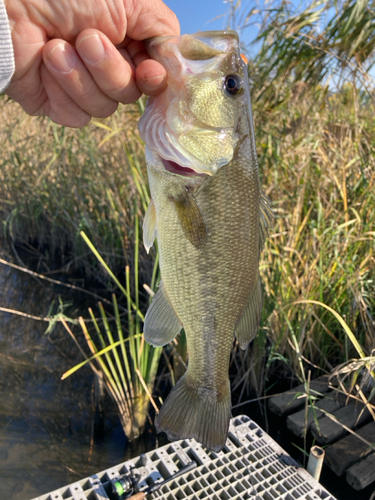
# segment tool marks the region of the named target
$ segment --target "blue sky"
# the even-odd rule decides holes
[[[181,33],[194,33],[198,31],[211,30],[219,30],[225,27],[226,16],[220,18],[213,22],[208,22],[218,16],[226,13],[229,8],[228,4],[224,4],[222,0],[164,0],[164,3],[170,7],[176,14],[179,19],[181,27]]]
[[[179,19],[181,27],[181,33],[194,33],[198,31],[215,30],[220,30],[226,27],[230,5],[222,0],[163,0],[176,14]],[[247,49],[246,53],[251,56],[255,55],[259,49],[259,45],[255,46],[249,46],[249,42],[253,40],[257,34],[257,28],[248,26],[240,36],[241,41],[246,44]],[[246,9],[256,5],[264,5],[264,0],[252,1],[247,0],[242,2],[242,12],[247,13]],[[310,4],[312,0],[290,0],[293,5],[300,8],[303,5]],[[375,76],[375,67],[369,72],[374,79]]]
[[[221,0],[163,0],[165,4],[169,6],[176,14],[180,22],[181,30],[181,34],[199,32],[197,31],[217,30],[226,29],[228,18],[228,13],[230,9],[230,4]],[[249,27],[245,31],[240,37],[247,45],[257,34],[257,30],[253,28]],[[246,12],[246,2],[243,2],[243,12]],[[250,54],[254,54],[254,49],[250,50]],[[249,4],[254,5],[255,2],[248,2]]]

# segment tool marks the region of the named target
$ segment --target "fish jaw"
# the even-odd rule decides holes
[[[202,65],[205,71],[217,71],[222,59],[229,53],[236,49],[239,43],[238,33],[231,30],[226,31],[209,31],[187,35],[167,37],[156,37],[146,41],[146,45],[147,51],[150,57],[158,61],[167,69],[169,76],[173,78],[172,83],[170,78],[168,84],[173,86],[183,78],[182,72],[186,71],[190,73],[196,72],[200,62],[205,61]]]
[[[197,125],[191,117],[182,112],[185,100],[181,100],[179,95],[175,95],[173,89],[167,89],[161,96],[150,98],[144,114],[140,120],[138,126],[141,136],[148,148],[159,155],[163,159],[177,164],[181,167],[192,170],[198,174],[214,175],[218,169],[227,164],[232,160],[238,137],[233,127],[206,127]]]
[[[180,37],[160,37],[150,40],[146,46],[151,57],[163,64],[167,71],[168,87],[163,93],[148,99],[146,110],[138,125],[142,138],[150,149],[158,154],[165,160],[175,163],[181,167],[193,170],[199,174],[213,175],[232,160],[239,138],[236,130],[239,117],[242,113],[246,113],[247,103],[245,96],[237,96],[229,95],[227,87],[227,75],[235,74],[246,95],[248,88],[247,70],[240,56],[238,37],[236,32],[211,32],[194,35],[184,35]]]
[[[152,150],[146,145],[145,151],[146,161],[148,169],[150,183],[153,177],[151,174],[151,170],[157,175],[169,176],[170,181],[174,184],[178,183],[179,186],[200,186],[204,179],[205,179],[209,176],[205,173],[200,173],[193,169],[182,165],[174,161],[161,156],[160,154]]]

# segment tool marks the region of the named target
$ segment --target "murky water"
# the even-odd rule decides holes
[[[49,336],[44,333],[48,323],[22,318],[8,313],[0,312],[0,500],[28,500],[109,467],[155,446],[155,437],[146,438],[141,442],[128,444],[110,398],[105,399],[104,418],[102,422],[102,433],[95,432],[95,377],[88,366],[61,382],[61,375],[68,369],[83,359],[62,325],[57,326]],[[0,306],[18,310],[38,316],[46,316],[52,301],[58,302],[58,295],[62,295],[64,301],[78,300],[60,286],[47,285],[27,275],[0,264]],[[66,313],[78,318],[78,311],[71,307]],[[74,331],[78,334],[79,326]]]
[[[107,396],[104,400],[104,419],[99,422],[95,404],[96,399],[95,376],[87,366],[62,382],[60,375],[83,359],[67,332],[58,324],[50,335],[45,335],[47,323],[23,318],[0,311],[0,500],[28,500],[105,469],[156,447],[155,434],[146,432],[142,439],[131,443],[127,442],[112,402]],[[48,285],[27,275],[0,264],[0,306],[18,310],[38,316],[46,316],[53,300],[57,303],[60,294],[65,302],[72,301],[76,306],[66,310],[66,314],[76,318],[80,314],[87,316],[87,306],[95,306],[95,299],[90,299],[83,307],[82,296],[74,296],[61,286]],[[297,460],[303,462],[303,455],[297,450],[305,444],[285,430],[285,425],[270,414],[265,421],[256,404],[235,409],[233,414],[247,414],[256,421]],[[370,486],[361,492],[356,492],[349,487],[343,478],[338,478],[328,468],[324,468],[321,480],[323,485],[340,500],[352,498],[368,500],[375,488]],[[81,332],[79,327],[72,328],[77,335]],[[160,444],[165,444],[165,438],[162,434]]]
[[[308,451],[316,443],[309,433],[306,443],[302,438],[297,438],[286,426],[285,417],[281,418],[273,414],[267,410],[267,404],[263,405],[263,412],[257,403],[252,403],[234,409],[232,414],[236,415],[247,414],[255,421],[289,454],[303,467],[307,466],[308,457],[301,451],[304,449]],[[345,475],[338,477],[328,466],[323,465],[322,473],[319,482],[338,500],[369,500],[375,491],[375,482],[359,492],[350,487],[346,481]]]

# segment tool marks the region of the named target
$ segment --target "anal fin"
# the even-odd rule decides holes
[[[144,337],[146,341],[155,347],[157,347],[165,345],[172,341],[180,332],[182,328],[182,325],[173,308],[165,292],[162,282],[161,282],[158,290],[151,304],[146,313],[144,325]]]
[[[238,321],[235,330],[236,336],[241,349],[245,349],[250,341],[252,341],[258,330],[261,315],[262,305],[262,300],[261,281],[259,275],[258,281],[239,320]]]

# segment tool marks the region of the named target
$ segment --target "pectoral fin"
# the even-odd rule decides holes
[[[161,282],[158,290],[145,316],[144,329],[144,337],[146,341],[155,347],[166,345],[176,337],[180,332],[182,328],[182,325],[175,312],[164,290],[163,284]]]
[[[155,206],[152,200],[151,200],[144,218],[143,227],[143,240],[147,253],[148,253],[155,239],[157,233],[156,220],[156,211]]]
[[[261,282],[259,277],[258,281],[250,297],[241,317],[238,321],[235,329],[235,333],[239,344],[242,349],[245,349],[249,342],[253,340],[258,330],[261,315],[262,303]]]
[[[200,209],[193,195],[186,189],[178,198],[173,198],[172,200],[175,206],[180,224],[185,235],[190,242],[197,248],[199,248],[204,245],[207,235],[206,226]]]
[[[260,228],[259,249],[260,253],[263,248],[265,240],[267,237],[269,228],[272,227],[274,216],[274,214],[270,206],[270,201],[261,191],[260,196]]]

